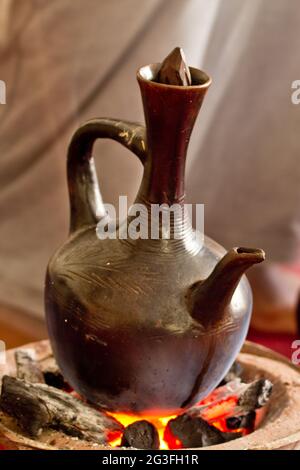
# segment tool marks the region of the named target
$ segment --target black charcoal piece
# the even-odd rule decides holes
[[[71,391],[71,387],[69,385],[65,380],[53,356],[50,356],[41,361],[41,366],[46,384],[56,388],[61,389],[67,391]]]
[[[272,392],[273,384],[269,380],[265,379],[260,379],[251,383],[246,389],[240,396],[238,401],[238,405],[245,410],[249,410],[249,411],[257,409],[262,407],[266,405],[270,397]]]
[[[24,432],[28,434],[32,437],[36,437],[46,428],[51,427],[62,431],[69,435],[101,444],[107,443],[109,433],[114,432],[121,432],[124,428],[118,421],[102,412],[94,409],[71,395],[65,392],[49,386],[45,384],[29,383],[13,377],[8,376],[4,376],[2,380],[2,387],[0,401],[0,410],[15,418],[17,422]]]
[[[255,420],[256,416],[256,412],[253,410],[239,415],[228,417],[226,420],[226,425],[229,430],[242,429],[248,429],[253,430],[254,428]]]
[[[121,443],[121,446],[126,447],[133,447],[139,449],[159,449],[159,436],[157,430],[153,424],[145,420],[141,420],[133,423],[127,426],[124,431]]]
[[[15,353],[16,369],[17,377],[28,382],[35,383],[43,383],[45,382],[43,374],[40,368],[35,359],[34,355],[34,351],[29,349],[18,349]]]
[[[181,442],[184,448],[193,447],[202,447],[220,444],[237,438],[242,436],[238,433],[224,433],[209,424],[201,418],[197,417],[193,417],[186,414],[181,415],[176,418],[169,421],[168,424],[169,430],[173,436]]]
[[[236,379],[241,377],[243,370],[243,368],[241,364],[237,362],[234,362],[230,369],[221,382],[220,382],[219,386],[221,386],[225,385],[230,382]]]
[[[61,389],[62,390],[69,391],[72,389],[71,388],[65,380],[61,373],[58,370],[57,372],[53,371],[45,371],[44,374],[44,379],[46,384],[55,388]]]

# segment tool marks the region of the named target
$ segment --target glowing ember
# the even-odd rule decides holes
[[[212,422],[218,421],[232,413],[237,405],[238,397],[234,396],[235,397],[229,397],[218,402],[210,405],[202,411],[200,413],[201,417],[207,421]],[[202,405],[201,401],[198,405]]]
[[[153,424],[156,428],[159,434],[160,442],[160,449],[166,450],[168,449],[172,449],[164,439],[164,434],[165,428],[169,420],[174,418],[177,416],[175,415],[161,417],[153,416],[146,416],[134,415],[118,413],[108,413],[118,421],[125,427],[137,421],[144,419],[148,421]],[[112,447],[116,447],[120,446],[121,442],[122,434],[120,434],[117,438],[109,439],[109,443]]]
[[[199,416],[220,431],[228,433],[241,433],[245,435],[254,430],[252,429],[229,429],[226,423],[226,418],[234,415],[234,413],[239,411],[237,395],[232,395],[232,390],[225,387],[221,387],[215,391],[188,411],[183,411],[182,414],[186,412],[191,414],[191,416]],[[176,415],[160,417],[154,416],[145,416],[116,413],[109,413],[125,427],[137,421],[144,419],[148,421],[154,425],[158,431],[160,440],[160,449],[179,449],[183,448],[181,441],[175,436],[167,425],[170,420],[176,418]],[[109,444],[113,447],[117,447],[121,445],[122,433],[118,433],[120,434],[109,439]],[[220,399],[221,395],[224,398]]]

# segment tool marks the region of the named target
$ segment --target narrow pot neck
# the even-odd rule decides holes
[[[195,85],[187,87],[183,86],[174,86],[157,83],[144,77],[155,76],[155,71],[159,63],[144,67],[138,72],[138,80],[142,96],[147,132],[147,156],[142,184],[139,192],[138,199],[157,204],[168,204],[183,203],[185,194],[185,167],[187,150],[192,130],[210,81],[204,73],[195,69],[191,69],[192,75]]]

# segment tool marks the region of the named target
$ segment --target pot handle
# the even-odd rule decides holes
[[[146,158],[146,129],[141,124],[106,118],[97,118],[89,121],[82,125],[74,134],[69,145],[67,161],[67,172],[70,203],[70,231],[71,233],[87,225],[96,224],[105,214],[105,210],[103,205],[92,154],[93,146],[96,139],[101,138],[109,138],[117,141],[137,155],[141,162],[144,163]]]

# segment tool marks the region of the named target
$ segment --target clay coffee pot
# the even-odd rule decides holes
[[[132,216],[118,226],[116,237],[103,239],[98,236],[97,224],[106,220],[106,213],[101,199],[92,156],[93,144],[97,138],[109,138],[117,141],[132,151],[139,159],[145,169],[136,201],[148,208],[153,204],[177,204],[184,207],[184,176],[187,148],[194,123],[211,80],[204,72],[194,68],[186,68],[182,61],[175,71],[175,77],[185,79],[179,85],[169,84],[168,69],[162,84],[164,67],[156,63],[139,68],[137,78],[143,99],[146,127],[139,124],[104,118],[94,119],[81,126],[75,133],[69,146],[67,166],[71,216],[69,238],[50,260],[47,272],[45,292],[46,315],[50,339],[55,357],[66,379],[76,391],[101,408],[113,411],[166,415],[171,414],[191,405],[207,395],[220,381],[232,364],[244,341],[248,329],[252,306],[251,290],[243,273],[252,265],[264,260],[264,252],[258,249],[234,248],[227,252],[217,243],[206,237],[203,244],[195,234],[187,217],[172,216],[168,238],[160,225],[157,239],[124,237]],[[172,54],[179,64],[177,48]],[[148,223],[152,212],[148,211]]]

